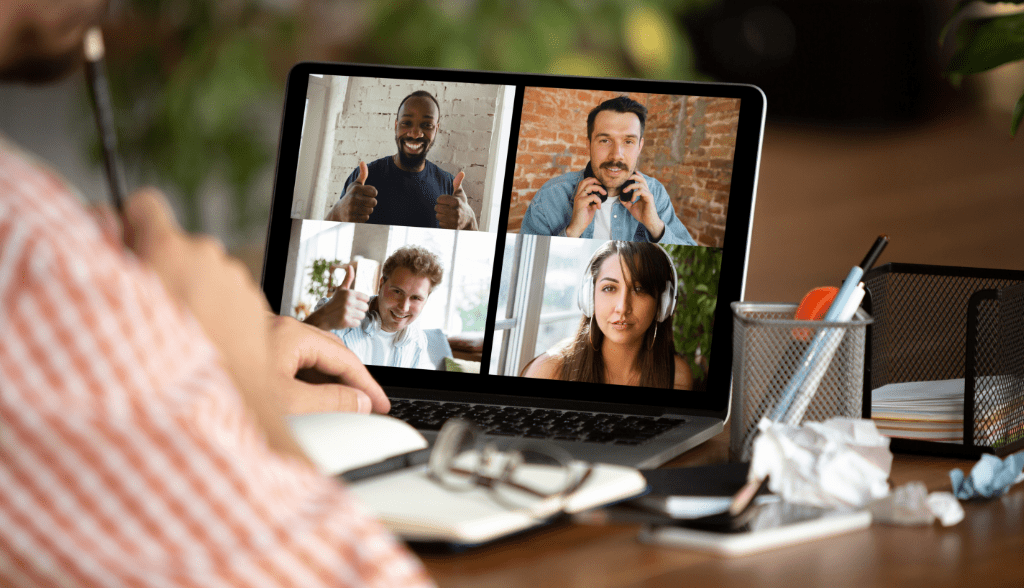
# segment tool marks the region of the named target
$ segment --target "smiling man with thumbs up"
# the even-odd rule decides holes
[[[324,220],[433,228],[477,230],[477,219],[461,184],[465,176],[463,171],[453,176],[425,158],[432,146],[439,128],[440,109],[437,100],[427,91],[419,90],[405,97],[399,106],[395,123],[396,154],[367,163],[361,161],[358,168],[347,179],[340,199],[329,212]]]
[[[397,249],[383,262],[376,296],[370,296],[352,289],[355,273],[351,265],[346,266],[346,274],[341,286],[331,297],[320,301],[304,322],[337,335],[364,364],[427,369],[435,369],[429,359],[427,335],[414,323],[425,306],[430,293],[442,282],[444,270],[439,257],[423,247],[409,245]]]

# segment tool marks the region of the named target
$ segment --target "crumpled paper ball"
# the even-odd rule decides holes
[[[750,476],[759,479],[769,475],[768,488],[788,502],[838,509],[856,509],[889,494],[888,479],[892,463],[892,454],[889,450],[889,439],[879,433],[873,422],[865,419],[833,418],[825,422],[807,422],[800,426],[789,426],[764,418],[758,425],[759,433],[753,442]]]
[[[1000,496],[1008,491],[1010,487],[1024,479],[1024,452],[1009,455],[1004,460],[990,454],[983,454],[979,460],[972,469],[970,475],[966,477],[960,468],[950,470],[950,477],[954,494],[958,499],[965,500],[979,498],[992,498]]]
[[[907,526],[932,524],[937,518],[943,526],[952,526],[963,520],[965,514],[958,500],[949,492],[933,492],[929,494],[923,482],[915,481],[896,488],[887,496],[872,502],[867,506],[876,522]]]

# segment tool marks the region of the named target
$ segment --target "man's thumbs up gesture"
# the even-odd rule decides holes
[[[366,186],[365,183],[368,177],[368,169],[365,161],[359,161],[359,174],[355,182],[349,185],[345,193],[330,211],[325,219],[329,221],[352,222],[362,223],[367,221],[377,203],[377,189],[372,186]]]
[[[464,190],[461,185],[465,177],[464,171],[460,171],[453,180],[453,195],[439,195],[435,208],[436,216],[441,228],[448,229],[461,229],[478,230],[476,216],[469,204]]]
[[[369,296],[363,293],[352,289],[355,277],[355,270],[349,263],[346,267],[346,275],[341,285],[330,299],[321,307],[313,312],[303,321],[324,330],[341,329],[359,326],[369,308]]]

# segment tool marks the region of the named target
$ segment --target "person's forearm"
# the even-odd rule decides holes
[[[313,464],[293,436],[285,421],[285,411],[277,396],[277,390],[269,389],[265,390],[245,390],[241,391],[242,398],[256,423],[265,435],[268,446],[278,453],[298,459],[306,463]]]
[[[319,309],[314,311],[304,318],[302,322],[326,331],[324,314],[323,309]]]
[[[576,226],[571,222],[565,229],[565,236],[575,238],[579,238],[582,234],[586,228],[586,225],[582,226]]]
[[[327,214],[324,219],[325,221],[340,222],[344,220],[339,200],[328,210]]]
[[[648,229],[652,238],[652,242],[657,243],[663,238],[667,230],[666,224],[659,218],[657,218]]]
[[[479,231],[477,219],[475,215],[471,215],[467,224],[464,228],[466,230]]]

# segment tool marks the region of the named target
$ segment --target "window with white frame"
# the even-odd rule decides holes
[[[502,375],[517,375],[530,360],[562,340],[575,334],[582,315],[576,303],[576,292],[588,261],[603,241],[587,239],[565,239],[527,235],[509,235],[505,247],[494,337],[494,351],[491,358],[490,372]]]

